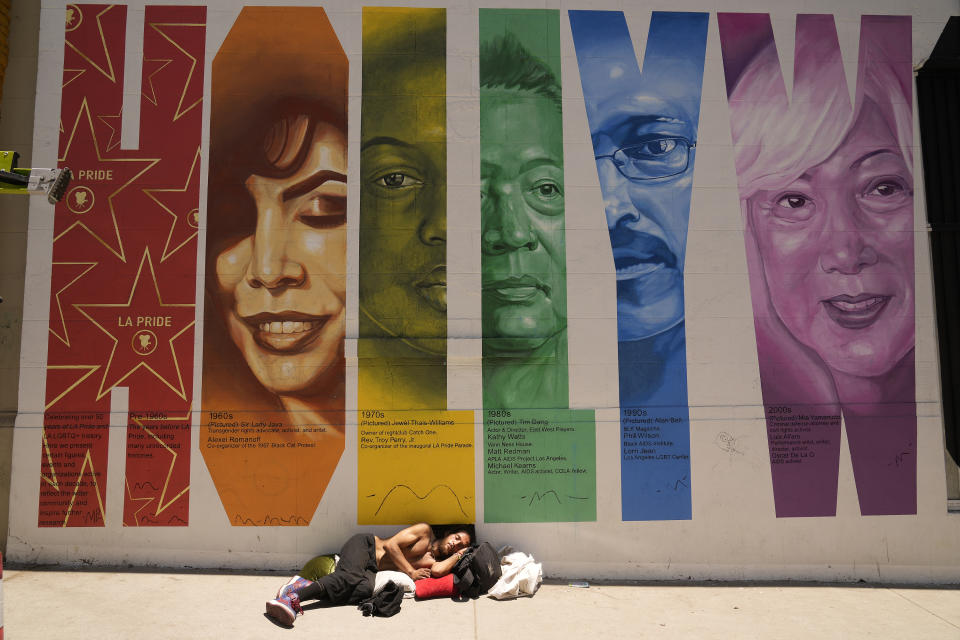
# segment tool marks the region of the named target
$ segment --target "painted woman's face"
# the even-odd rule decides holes
[[[851,132],[833,155],[781,189],[758,192],[749,199],[751,219],[773,308],[797,341],[815,350],[831,369],[857,376],[878,376],[891,370],[914,346],[914,307],[913,196],[912,175],[899,149],[897,139],[875,104],[865,104]]]
[[[245,182],[246,189],[256,204],[257,216],[255,232],[221,252],[216,262],[219,301],[231,336],[258,381],[275,394],[307,394],[342,359],[345,321],[346,209],[346,138],[340,130],[326,123],[317,123],[300,169],[288,177],[278,178],[250,175]]]

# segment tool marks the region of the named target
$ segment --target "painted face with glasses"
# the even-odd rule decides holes
[[[659,334],[681,323],[684,315],[682,276],[689,212],[689,191],[692,184],[693,157],[696,144],[696,126],[682,102],[650,94],[657,88],[655,83],[645,83],[642,91],[630,90],[610,96],[598,105],[604,117],[592,134],[616,270],[620,341],[640,340]]]

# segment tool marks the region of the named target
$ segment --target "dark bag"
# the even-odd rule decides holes
[[[478,545],[472,546],[455,565],[452,570],[454,577],[454,584],[461,596],[475,598],[486,593],[500,578],[502,574],[499,558],[497,552],[491,544],[486,541]]]
[[[391,617],[400,611],[403,595],[403,590],[400,586],[393,582],[387,582],[384,588],[370,598],[361,602],[358,606],[364,616],[368,616]]]

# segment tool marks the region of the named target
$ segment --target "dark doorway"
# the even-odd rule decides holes
[[[960,15],[950,18],[930,56],[917,73],[917,93],[927,209],[929,227],[940,362],[942,397],[947,452],[948,498],[960,501],[960,476],[957,471],[960,460],[960,342]]]

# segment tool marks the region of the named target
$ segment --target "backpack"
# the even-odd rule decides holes
[[[400,611],[403,595],[403,590],[399,585],[394,582],[388,582],[378,593],[360,603],[358,607],[365,616],[391,617]]]
[[[457,562],[451,571],[454,576],[454,584],[462,597],[475,598],[486,593],[500,578],[502,574],[498,553],[488,541],[472,546]]]

